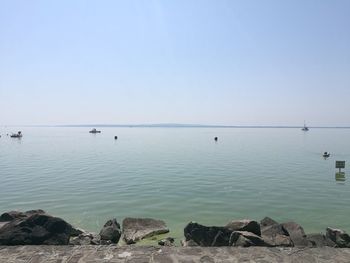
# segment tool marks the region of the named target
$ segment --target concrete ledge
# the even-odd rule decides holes
[[[0,263],[74,263],[127,262],[139,263],[148,262],[173,263],[181,262],[182,263],[198,262],[202,263],[223,262],[231,263],[240,262],[278,263],[283,262],[303,263],[306,262],[350,262],[350,249],[330,248],[331,247],[317,248],[278,248],[256,247],[243,248],[241,247],[210,247],[206,248],[200,247],[164,247],[140,246],[124,246],[120,247],[114,246],[12,246],[0,247]]]

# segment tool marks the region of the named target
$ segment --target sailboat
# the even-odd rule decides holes
[[[304,120],[304,128],[303,126],[302,131],[309,131],[309,129],[306,125]]]
[[[89,133],[94,133],[92,134],[101,133],[101,131],[97,130],[95,129],[97,128],[93,128],[90,132],[89,130]]]

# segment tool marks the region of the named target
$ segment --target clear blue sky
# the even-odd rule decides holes
[[[0,0],[0,125],[30,124],[151,123],[190,123],[236,125],[302,125],[305,119],[309,125],[350,125],[350,1],[346,0],[240,0],[180,0],[70,1]]]

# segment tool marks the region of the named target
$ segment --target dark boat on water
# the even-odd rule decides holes
[[[324,158],[326,158],[330,157],[330,153],[328,152],[324,152],[323,155]]]
[[[18,133],[13,134],[9,137],[14,138],[21,138],[23,136],[21,131],[18,131]]]
[[[90,132],[89,130],[89,133],[97,134],[95,133],[101,133],[101,131],[99,131],[94,128],[94,130],[93,128]]]
[[[304,127],[300,130],[305,131],[309,131],[309,129],[306,125],[304,120]]]

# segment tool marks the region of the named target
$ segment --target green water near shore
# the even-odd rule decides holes
[[[247,128],[101,128],[102,134],[88,134],[89,128],[0,128],[0,212],[41,208],[54,215],[59,216],[78,227],[97,232],[109,218],[116,217],[120,223],[124,217],[151,217],[165,220],[173,236],[182,237],[184,225],[193,220],[208,225],[223,225],[233,219],[249,218],[259,220],[267,215],[279,221],[293,220],[301,224],[307,232],[319,232],[330,226],[342,228],[350,232],[350,212],[348,205],[350,198],[350,186],[348,181],[335,181],[335,160],[350,161],[350,129],[312,129],[308,132],[303,132],[299,129]],[[22,130],[24,137],[20,140],[10,138],[5,134]],[[326,160],[322,158],[323,151],[329,151],[332,156]],[[220,139],[216,144],[212,138],[216,136]],[[344,174],[350,175],[347,167]],[[119,140],[113,140],[116,134]]]

